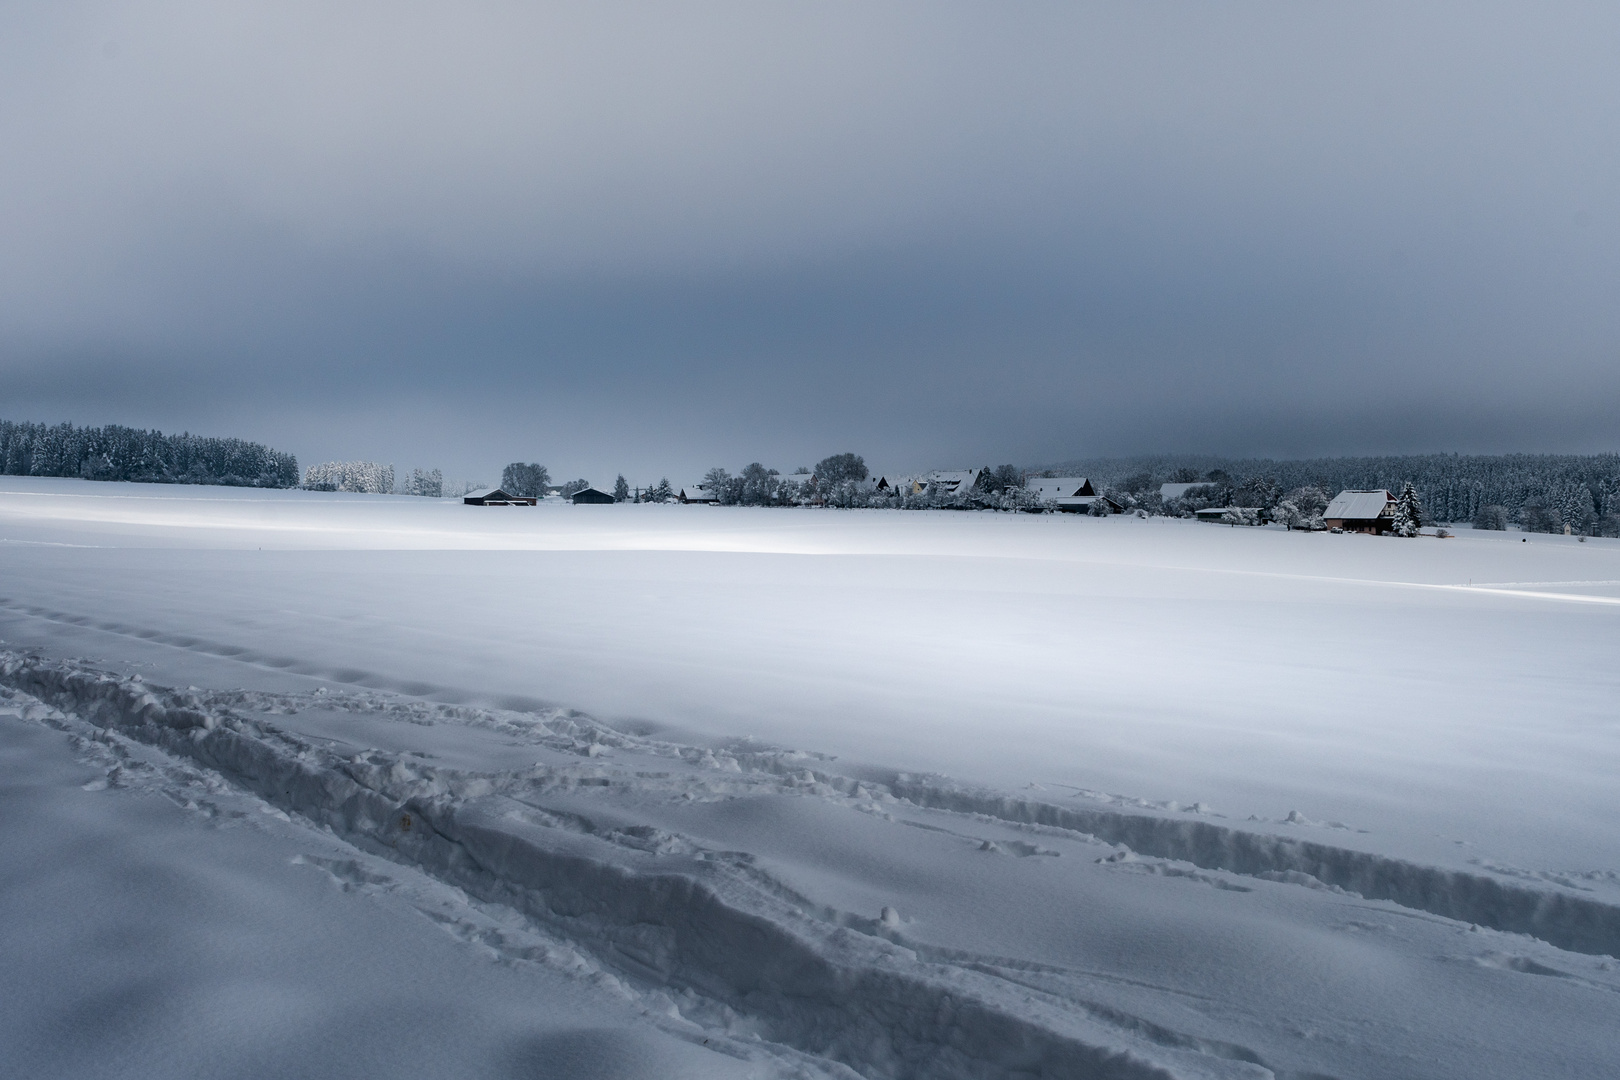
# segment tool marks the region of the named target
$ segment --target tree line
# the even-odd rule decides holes
[[[177,434],[119,426],[79,427],[67,422],[55,425],[0,420],[0,470],[3,474],[79,478],[96,480],[286,488],[298,485],[300,478],[296,457],[248,440]]]
[[[378,494],[395,493],[434,498],[443,497],[446,485],[441,470],[413,468],[409,474],[400,476],[397,487],[394,466],[368,461],[333,461],[314,465],[305,471],[302,485],[306,490]]]
[[[980,470],[971,489],[941,485],[897,492],[875,490],[863,457],[847,451],[787,474],[754,461],[735,475],[722,468],[709,469],[702,484],[709,495],[725,505],[804,505],[1016,510],[1041,508],[1024,484],[1027,476],[1084,475],[1115,504],[1127,510],[1176,514],[1214,507],[1256,510],[1258,518],[1314,528],[1331,495],[1343,489],[1385,489],[1411,497],[1405,511],[1422,524],[1468,522],[1478,528],[1501,529],[1513,524],[1534,531],[1620,535],[1620,455],[1475,455],[1443,454],[1280,461],[1168,455],[1066,462],[1037,472],[1008,465]],[[107,480],[269,487],[388,493],[397,490],[432,498],[465,492],[466,483],[445,482],[439,470],[413,469],[396,490],[394,467],[371,462],[325,462],[300,475],[296,457],[248,440],[179,434],[114,425],[85,427],[0,420],[0,473]],[[556,485],[543,464],[515,462],[503,469],[501,487],[514,494],[539,497],[556,490],[567,496],[590,486],[583,478]],[[668,502],[678,494],[667,478],[645,488],[632,486],[619,474],[611,492],[617,501]],[[1164,483],[1196,484],[1178,499],[1163,500],[1158,489]]]

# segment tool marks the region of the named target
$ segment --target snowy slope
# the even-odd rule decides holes
[[[1201,1075],[1464,1076],[1587,1075],[1613,1066],[1620,940],[1613,656],[1620,595],[1620,546],[1514,534],[1421,540],[1293,534],[1156,520],[664,507],[471,508],[423,500],[5,479],[0,497],[0,624],[7,684],[68,725],[90,722],[291,814],[301,826],[505,910],[618,978],[643,1012],[719,1040],[762,1039],[758,1068],[852,1070],[864,1075]]]

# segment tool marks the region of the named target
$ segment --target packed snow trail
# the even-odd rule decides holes
[[[731,1038],[668,1018],[668,1001],[633,993],[599,963],[510,913],[400,864],[366,854],[194,764],[0,689],[0,983],[0,1075],[58,1080],[316,1080],[379,1076],[410,1080],[851,1080],[851,1075],[753,1040]]]
[[[1220,936],[1248,933],[1242,953],[1290,933],[1287,924],[1245,930],[1222,899],[1265,902],[1270,917],[1376,927],[1401,909],[1351,895],[1354,884],[1418,910],[1529,933],[1589,952],[1614,952],[1616,910],[1565,890],[1535,889],[1172,816],[1072,808],[891,772],[844,773],[819,756],[744,743],[704,748],[618,732],[571,711],[527,714],[428,703],[376,692],[296,695],[167,689],[85,667],[7,653],[0,657],[0,681],[114,736],[133,738],[204,767],[363,849],[420,869],[487,902],[503,905],[616,969],[626,982],[666,996],[675,1017],[725,1038],[750,1037],[867,1077],[1167,1077],[1470,1075],[1421,1068],[1384,1035],[1347,1057],[1289,1032],[1316,1026],[1275,1003],[1223,1000],[1192,977],[1182,986],[1082,966],[976,922],[1027,921],[1030,907],[1062,907],[1071,887],[1094,878],[1088,901],[1107,900],[1109,888],[1159,904],[1170,889]],[[1559,976],[1582,993],[1584,1010],[1615,1014],[1620,981],[1604,963],[1579,976],[1565,953],[1518,938],[1436,919],[1416,925],[1422,949],[1445,948],[1474,970]],[[945,894],[935,912],[912,890],[898,908],[880,902],[883,876],[925,844],[939,849],[920,861]],[[1414,1044],[1444,1046],[1446,1017]],[[953,862],[991,868],[951,881]],[[950,920],[951,893],[971,908]],[[1336,1005],[1354,1014],[1353,994]],[[1533,998],[1514,1009],[1549,1007]]]

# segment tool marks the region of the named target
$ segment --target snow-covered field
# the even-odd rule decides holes
[[[34,1075],[1575,1077],[1620,1072],[1620,670],[1620,542],[1503,533],[1409,540],[1227,528],[1165,519],[653,506],[483,508],[412,498],[106,484],[0,477],[0,860],[0,1070]]]

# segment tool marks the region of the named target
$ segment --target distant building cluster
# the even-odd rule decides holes
[[[1265,475],[1237,478],[1218,470],[1160,481],[1145,473],[1132,476],[1117,484],[1101,484],[1089,476],[1030,473],[1010,466],[904,473],[871,473],[858,455],[840,454],[788,475],[754,462],[736,474],[717,467],[695,481],[632,486],[620,475],[610,492],[581,479],[551,486],[545,467],[518,463],[506,467],[503,486],[466,493],[464,503],[481,506],[532,506],[547,499],[590,505],[652,502],[690,505],[988,510],[1066,513],[1105,516],[1129,512],[1141,516],[1172,516],[1229,526],[1277,525],[1292,530],[1418,536],[1421,525],[1435,523],[1413,483],[1404,483],[1398,495],[1385,488],[1347,488],[1330,497],[1320,485],[1305,484],[1288,491]],[[1603,518],[1590,515],[1582,519],[1594,533],[1620,535],[1620,513]],[[1506,528],[1502,507],[1485,506],[1475,528]]]

